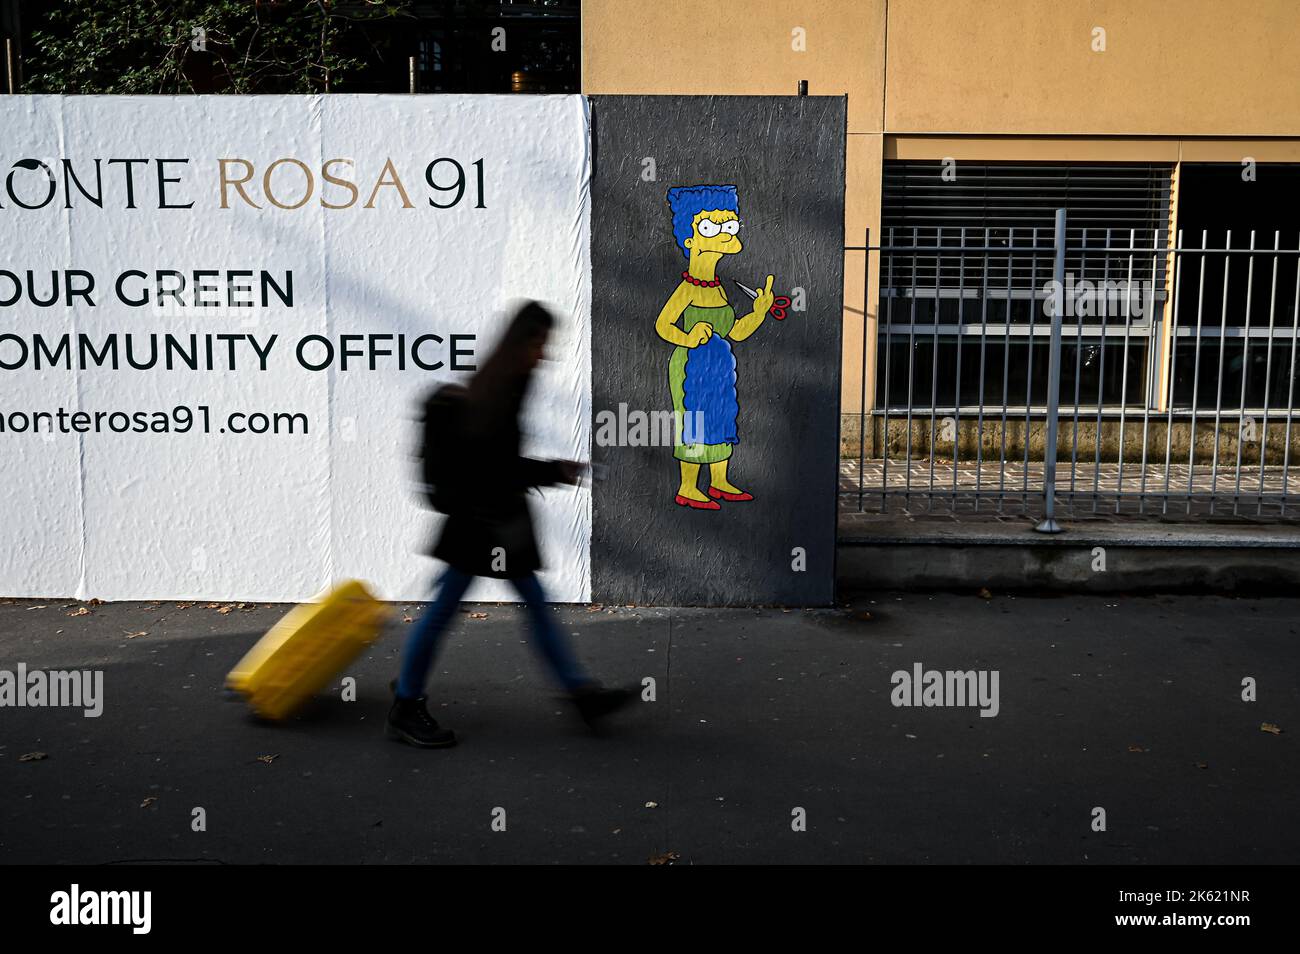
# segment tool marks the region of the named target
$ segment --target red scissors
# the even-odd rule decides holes
[[[786,317],[787,311],[791,304],[791,300],[788,296],[779,295],[773,297],[773,303],[768,312],[777,320],[782,320]],[[732,280],[752,299],[756,299],[759,294],[756,290],[745,285],[737,280]]]

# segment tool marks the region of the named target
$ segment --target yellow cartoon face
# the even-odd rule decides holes
[[[716,255],[733,254],[741,251],[743,247],[738,235],[740,221],[736,212],[727,210],[700,211],[694,218],[692,236],[685,239],[684,244],[693,258],[700,254],[711,253]]]

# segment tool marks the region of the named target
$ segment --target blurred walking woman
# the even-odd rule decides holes
[[[520,417],[534,370],[540,362],[555,319],[544,306],[531,301],[517,312],[500,342],[464,389],[451,386],[437,390],[426,406],[423,456],[426,483],[431,487],[433,506],[448,515],[432,555],[448,564],[439,582],[437,596],[408,637],[387,725],[389,737],[425,748],[455,745],[454,731],[440,726],[428,711],[425,684],[447,626],[476,575],[509,580],[525,603],[536,646],[552,673],[588,722],[626,703],[631,692],[603,688],[586,674],[555,622],[536,572],[542,566],[526,495],[532,487],[576,483],[584,465],[570,461],[530,459],[520,456]]]

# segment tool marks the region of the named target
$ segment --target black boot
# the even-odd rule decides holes
[[[623,688],[605,688],[596,684],[573,691],[571,697],[581,717],[589,726],[593,726],[597,720],[623,707],[632,701],[638,695],[634,690]]]
[[[404,699],[395,696],[393,704],[388,715],[386,729],[388,737],[419,747],[448,747],[457,744],[453,730],[442,728],[427,710],[426,704],[427,696],[421,696],[414,699]]]

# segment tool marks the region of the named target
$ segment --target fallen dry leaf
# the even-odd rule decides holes
[[[1276,724],[1268,723],[1263,723],[1260,727],[1262,731],[1277,735],[1282,734],[1282,730]]]
[[[489,618],[489,614],[484,612],[472,612],[468,614],[470,619],[485,619]]]
[[[978,596],[983,599],[987,600],[992,599],[992,595],[991,591],[987,588],[981,587],[978,592]]]
[[[104,601],[98,598],[93,598],[88,601],[88,605],[92,606],[96,606],[103,605]]]
[[[21,762],[27,762],[44,760],[48,758],[47,753],[37,751],[35,752],[31,752],[20,755],[18,761]]]
[[[277,754],[270,754],[268,755],[263,755],[258,757],[258,761],[270,764],[280,756]]]
[[[146,808],[148,807],[157,801],[157,797],[146,797],[141,803],[139,807],[142,808]]]
[[[670,865],[681,857],[679,853],[674,851],[664,851],[664,852],[653,855],[648,859],[648,865]]]
[[[1137,745],[1128,745],[1128,751],[1132,753],[1143,753],[1149,750]]]
[[[138,631],[136,632],[126,632],[126,639],[132,639],[149,635],[147,631]]]
[[[657,802],[651,801],[647,801],[644,807],[649,808],[657,808]]]
[[[227,605],[228,606],[223,606],[217,609],[218,614],[224,615],[228,615],[232,611],[234,607]]]
[[[414,619],[410,616],[403,616],[403,623],[412,623]]]
[[[65,614],[70,617],[78,617],[87,615],[91,615],[91,610],[84,606],[83,606],[74,611]]]

